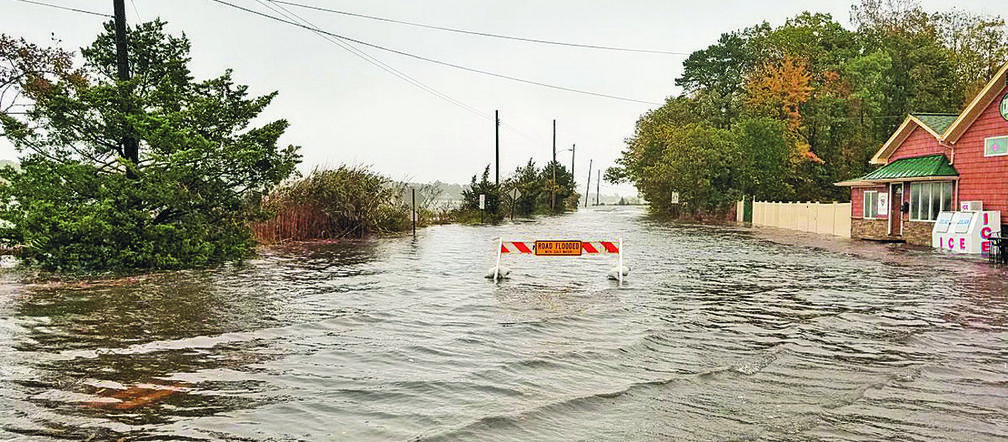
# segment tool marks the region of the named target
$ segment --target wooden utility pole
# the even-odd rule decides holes
[[[499,187],[500,184],[499,177],[499,128],[500,126],[499,111],[495,109],[495,146],[496,158],[495,162],[496,166],[496,183]]]
[[[600,205],[599,204],[599,189],[601,177],[601,172],[600,168],[597,172],[597,176],[596,185],[597,186],[596,193],[596,206]]]
[[[556,121],[554,118],[553,123],[553,132],[552,155],[552,161],[550,166],[552,170],[551,200],[551,210],[555,210],[556,177],[556,170],[554,166],[556,162]]]
[[[114,20],[117,66],[117,78],[121,83],[119,89],[121,102],[120,107],[124,115],[128,115],[132,110],[129,104],[129,92],[123,83],[127,82],[130,78],[127,44],[126,39],[126,24],[124,0],[113,0],[114,6]],[[138,178],[134,170],[138,164],[138,142],[131,133],[124,118],[123,124],[122,153],[124,158],[128,160],[127,171],[127,176],[131,178]]]
[[[591,174],[592,160],[590,159],[589,167],[588,178],[586,185],[585,200],[585,207],[589,206],[588,205],[589,200],[590,196],[590,180]]]
[[[572,144],[571,152],[572,152],[571,167],[572,185],[572,189],[574,184],[574,182],[573,184],[574,176],[574,171],[575,151],[575,144]]]
[[[553,123],[553,132],[552,153],[552,161],[555,162],[556,160],[556,121],[554,118]]]

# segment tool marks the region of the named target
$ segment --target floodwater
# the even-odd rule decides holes
[[[27,275],[7,270],[0,281],[0,439],[49,440],[842,440],[1005,440],[1008,432],[1008,270],[924,249],[822,237],[778,230],[674,224],[649,220],[640,207],[599,207],[564,216],[496,226],[441,226],[419,230],[417,235],[340,244],[271,248],[253,262],[207,271],[165,273],[105,282],[27,283]],[[508,256],[504,261],[513,277],[496,284],[482,277],[493,263],[498,236],[510,239],[623,239],[626,264],[633,269],[622,287],[605,278],[615,258]]]

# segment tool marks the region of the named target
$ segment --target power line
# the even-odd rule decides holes
[[[491,120],[490,116],[467,104],[424,84],[415,78],[350,45],[317,31],[316,34],[330,42],[337,45],[351,53],[417,87],[486,120]],[[295,18],[313,27],[312,23],[281,6],[279,11],[261,0],[255,0],[260,4],[288,18]],[[533,142],[538,141],[512,125],[502,122],[503,127]]]
[[[660,103],[624,97],[571,88],[534,81],[464,66],[425,57],[381,46],[323,30],[313,26],[309,26],[253,10],[222,0],[211,0],[211,1],[250,13],[311,31],[328,35],[346,41],[412,58],[461,70],[534,85],[575,93],[623,101],[654,105],[660,105]]]
[[[139,10],[138,9],[134,0],[130,0],[130,2],[132,5],[136,16],[139,24],[142,21]]]
[[[57,5],[41,2],[29,0],[16,0],[21,2],[26,3],[50,7],[58,9],[76,12],[111,18],[112,16],[108,14],[74,8]]]
[[[513,36],[445,27],[406,21],[355,13],[280,0],[268,0],[274,3],[279,3],[297,7],[344,15],[349,16],[424,28],[457,33],[487,37],[553,45],[593,49],[628,52],[646,53],[689,56],[689,53],[660,50],[629,48],[554,41]]]
[[[370,63],[419,88],[486,120],[491,120],[490,116],[469,105],[426,85],[408,74],[387,64],[376,58],[346,43],[340,41],[321,32],[315,32],[322,38],[340,47]],[[262,0],[255,0],[260,4],[269,9],[280,14],[289,19],[296,19],[310,26],[314,26],[311,22],[281,6],[273,7]],[[511,131],[531,141],[537,141],[512,125],[502,122],[502,125]]]
[[[320,32],[315,33],[330,42],[337,45],[362,59],[399,78],[423,90],[479,116],[488,119],[490,118],[475,108],[453,98],[433,88],[426,85],[415,78],[391,66],[348,44],[333,38]],[[280,11],[261,0],[255,0],[260,4],[288,18],[292,18],[297,19],[306,24],[314,27],[313,24],[283,7],[279,5]]]

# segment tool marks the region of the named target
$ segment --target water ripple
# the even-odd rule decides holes
[[[0,278],[0,425],[10,438],[106,440],[819,440],[1000,440],[1008,436],[1008,270],[911,247],[851,241],[777,230],[668,223],[647,218],[639,208],[599,207],[569,215],[496,226],[438,226],[404,237],[264,248],[257,260],[213,270],[163,273],[125,280],[36,284],[11,269]],[[634,269],[623,288],[604,277],[615,257],[573,259],[506,256],[512,277],[495,284],[482,276],[494,262],[497,237],[518,240],[551,238],[624,239],[625,261]]]

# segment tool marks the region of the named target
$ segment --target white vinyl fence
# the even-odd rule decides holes
[[[798,203],[764,202],[753,202],[752,222],[753,226],[767,226],[823,234],[834,235],[849,238],[851,227],[851,203]],[[743,202],[739,201],[737,208],[737,218],[741,222],[743,214]]]

